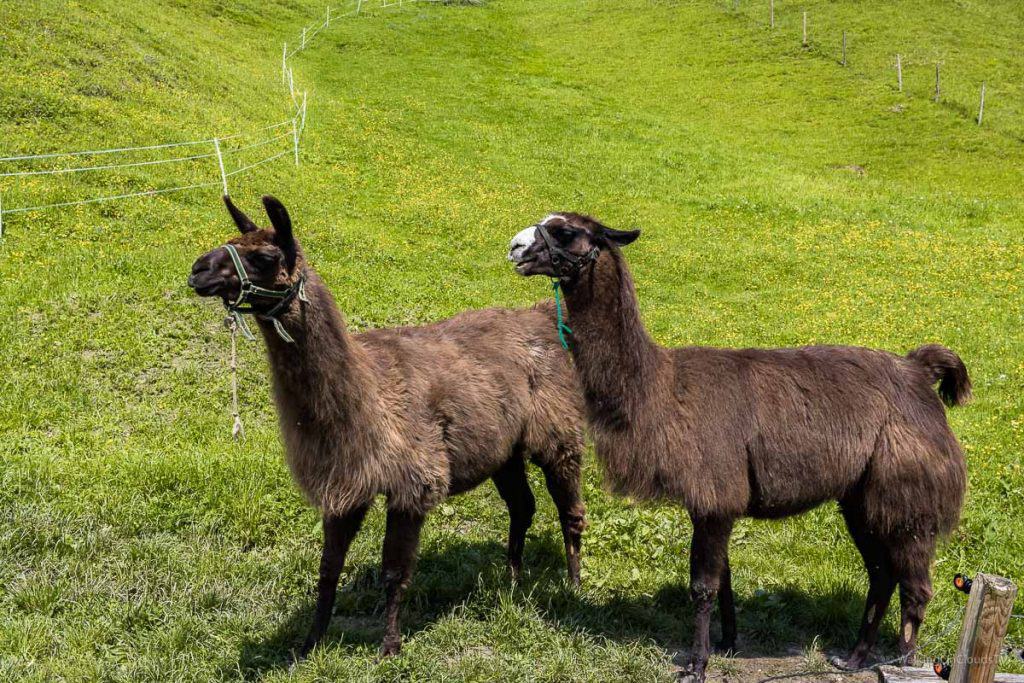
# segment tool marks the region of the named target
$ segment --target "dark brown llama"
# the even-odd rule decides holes
[[[557,278],[565,294],[572,353],[583,389],[596,451],[613,486],[621,493],[646,499],[672,499],[686,506],[693,523],[690,588],[696,611],[691,673],[702,680],[709,654],[709,627],[713,601],[717,593],[722,621],[722,646],[728,650],[735,646],[736,628],[727,543],[737,517],[778,518],[802,512],[829,500],[838,501],[850,533],[864,560],[870,583],[858,641],[842,667],[860,669],[871,650],[894,589],[899,585],[901,602],[900,652],[907,657],[914,653],[918,628],[932,594],[929,573],[937,539],[956,526],[965,489],[965,462],[933,384],[948,405],[960,405],[970,397],[970,383],[965,366],[955,353],[939,345],[923,346],[904,357],[865,348],[816,346],[787,349],[662,348],[651,341],[641,321],[632,278],[619,249],[637,239],[639,231],[616,231],[580,214],[556,213],[514,237],[509,255],[520,274]]]
[[[228,208],[241,234],[197,259],[187,282],[202,297],[221,297],[227,306],[250,305],[265,341],[272,371],[272,384],[290,472],[306,497],[323,515],[324,543],[313,624],[299,654],[304,657],[324,635],[331,617],[338,580],[350,545],[376,495],[387,496],[387,514],[381,577],[386,591],[386,625],[382,648],[383,655],[400,651],[399,609],[402,595],[410,580],[422,526],[427,513],[445,499],[492,479],[509,510],[508,563],[514,576],[520,571],[525,536],[536,507],[524,466],[530,458],[542,469],[560,518],[571,583],[579,584],[579,550],[585,519],[579,492],[583,412],[578,383],[554,330],[554,310],[550,302],[525,310],[492,309],[471,311],[432,325],[374,330],[351,335],[325,284],[305,259],[284,206],[271,196],[262,199],[274,229],[261,229],[225,197]]]

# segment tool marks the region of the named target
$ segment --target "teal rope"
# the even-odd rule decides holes
[[[560,299],[560,283],[558,279],[552,279],[552,288],[554,293],[557,321],[557,331],[563,349],[568,350],[569,346],[566,338],[566,334],[571,335],[574,333],[563,320],[562,309]]]

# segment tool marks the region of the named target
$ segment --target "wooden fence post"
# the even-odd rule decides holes
[[[847,50],[847,37],[845,29],[842,33],[842,59],[841,63],[843,67],[847,66],[847,58],[846,54]]]
[[[934,101],[939,103],[941,90],[940,89],[940,63],[937,61],[935,71],[935,86]]]
[[[901,57],[898,53],[896,56],[896,66],[898,82],[898,89],[901,93],[903,90],[902,68],[901,63]]]
[[[973,580],[966,608],[963,627],[949,679],[950,683],[990,683],[994,680],[1004,640],[1017,591],[1016,585],[1006,578],[979,573]]]
[[[880,680],[886,683],[937,683],[936,674],[947,679],[951,683],[1024,683],[1024,675],[996,672],[1017,591],[1016,585],[1006,578],[979,573],[973,580],[964,580],[965,588],[959,582],[956,587],[969,592],[961,633],[952,665],[938,659],[931,668],[920,668],[883,665],[879,668]]]
[[[985,82],[983,81],[981,88],[980,99],[979,112],[977,118],[977,123],[979,126],[982,125],[984,109],[985,99]]]

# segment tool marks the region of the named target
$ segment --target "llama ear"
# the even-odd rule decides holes
[[[228,195],[224,194],[223,199],[239,231],[244,234],[256,231],[260,228],[242,211],[236,207]]]
[[[602,235],[611,242],[619,246],[626,246],[636,240],[640,235],[641,231],[637,229],[626,231],[622,231],[605,227],[602,231]]]
[[[274,228],[274,243],[284,252],[287,268],[290,272],[296,263],[296,247],[292,230],[292,224],[287,211],[281,202],[272,196],[265,195],[262,199],[266,211]]]

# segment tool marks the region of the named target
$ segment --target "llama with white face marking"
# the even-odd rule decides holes
[[[941,400],[957,406],[969,399],[971,385],[966,368],[957,354],[939,345],[923,346],[903,356],[865,348],[815,346],[786,349],[663,348],[652,341],[641,322],[632,276],[619,249],[639,237],[639,231],[617,231],[579,214],[557,213],[515,235],[508,254],[520,275],[554,277],[565,293],[571,349],[583,390],[596,451],[615,490],[642,499],[670,499],[686,506],[693,523],[690,587],[696,610],[691,672],[703,680],[710,647],[709,630],[712,605],[717,594],[722,616],[722,648],[735,647],[736,627],[727,544],[736,518],[781,518],[836,499],[868,572],[869,588],[858,640],[848,658],[837,663],[849,669],[861,668],[872,647],[896,585],[901,589],[900,652],[907,658],[915,651],[918,628],[932,594],[929,573],[937,539],[956,526],[966,486],[965,460],[948,425]]]

